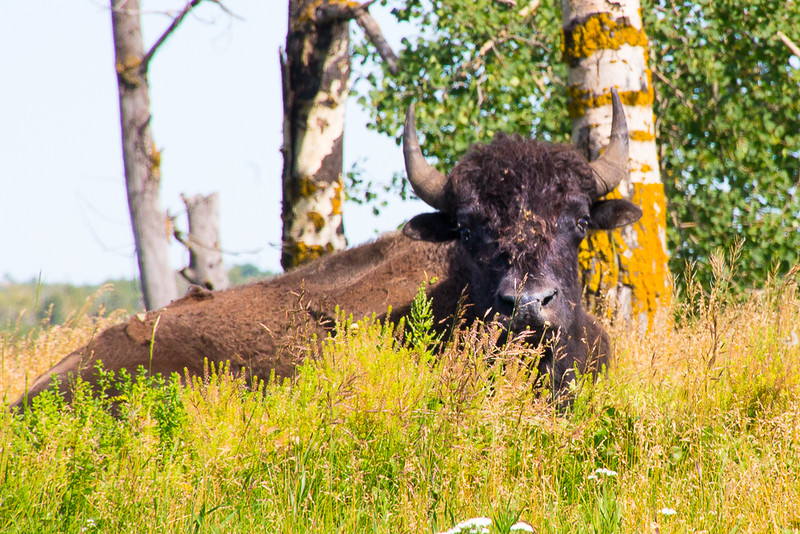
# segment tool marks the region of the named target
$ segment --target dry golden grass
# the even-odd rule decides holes
[[[100,295],[109,288],[104,287],[88,300],[84,307],[67,318],[63,325],[52,325],[46,320],[37,328],[23,332],[18,323],[15,329],[7,331],[0,331],[0,398],[7,403],[13,402],[35,378],[46,371],[71,352],[87,344],[97,333],[123,320],[128,315],[123,310],[117,310],[107,315],[102,308],[96,316],[86,316],[94,298]]]

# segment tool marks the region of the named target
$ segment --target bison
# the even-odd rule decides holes
[[[538,370],[549,377],[555,392],[566,385],[573,369],[591,373],[606,364],[611,353],[608,337],[597,320],[582,307],[578,268],[578,248],[590,229],[612,229],[638,220],[642,210],[625,199],[602,200],[627,173],[628,135],[622,104],[612,89],[612,131],[609,143],[601,157],[590,163],[573,148],[499,133],[490,144],[473,146],[447,176],[437,171],[424,160],[416,135],[413,105],[408,110],[403,137],[403,149],[408,179],[418,197],[437,211],[414,216],[400,232],[387,233],[373,242],[323,258],[281,276],[239,288],[212,292],[197,288],[165,308],[137,315],[98,334],[88,345],[72,353],[37,379],[16,407],[52,386],[52,374],[59,378],[59,388],[69,401],[71,381],[78,375],[95,386],[98,360],[110,371],[146,369],[150,373],[203,375],[205,359],[217,365],[228,361],[232,372],[253,377],[290,377],[305,356],[310,338],[334,332],[336,306],[358,318],[374,314],[394,322],[407,313],[420,284],[433,280],[428,289],[437,321],[443,322],[462,306],[463,321],[498,320],[509,334],[525,333],[530,343],[543,346]]]

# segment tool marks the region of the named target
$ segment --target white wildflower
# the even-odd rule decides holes
[[[491,518],[481,517],[469,519],[457,524],[453,528],[443,532],[438,533],[440,534],[487,534],[490,532],[489,527],[492,523]]]
[[[599,479],[598,474],[606,477],[614,477],[618,476],[618,472],[605,468],[597,468],[594,472],[587,477],[590,480]]]
[[[675,509],[666,507],[659,510],[658,513],[667,516],[674,515],[677,513]]]
[[[530,524],[520,521],[522,522],[518,522],[511,526],[509,530],[510,532],[519,531],[534,533],[535,532],[533,528]]]

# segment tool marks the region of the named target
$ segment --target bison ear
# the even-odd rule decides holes
[[[591,218],[590,227],[594,229],[600,229],[609,230],[630,224],[638,220],[642,215],[642,211],[640,207],[630,201],[623,199],[614,199],[595,202],[591,208]]]
[[[433,242],[441,242],[448,241],[458,238],[458,233],[457,226],[450,216],[441,212],[419,214],[414,217],[405,224],[402,230],[403,234],[412,239]]]

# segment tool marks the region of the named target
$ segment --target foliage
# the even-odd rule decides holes
[[[395,76],[370,72],[364,74],[368,95],[360,98],[361,103],[371,111],[374,121],[368,126],[394,137],[400,136],[406,108],[416,101],[417,125],[424,137],[423,148],[426,154],[438,158],[442,170],[448,170],[473,141],[489,141],[496,132],[503,131],[563,140],[570,128],[566,113],[541,113],[542,103],[565,110],[566,94],[564,87],[566,67],[551,59],[560,54],[560,17],[554,2],[543,2],[532,15],[520,16],[518,7],[492,0],[408,0],[392,2],[394,15],[400,21],[422,29],[422,36],[416,41],[404,40],[399,55],[400,72]],[[365,60],[379,61],[365,45],[355,44],[355,55]]]
[[[658,130],[665,187],[670,203],[670,245],[674,272],[682,272],[686,261],[706,266],[697,273],[705,286],[712,276],[709,261],[716,248],[727,249],[737,236],[743,237],[740,284],[761,283],[774,270],[784,273],[797,263],[800,246],[800,190],[800,68],[789,66],[790,51],[775,34],[781,31],[798,38],[794,21],[800,19],[800,3],[780,0],[756,0],[748,2],[706,0],[686,2],[658,0],[642,12],[651,39],[657,101]]]
[[[388,196],[394,192],[402,200],[407,200],[411,190],[403,174],[395,173],[388,184],[365,177],[365,171],[362,166],[363,160],[354,163],[344,176],[347,201],[359,205],[372,205],[372,214],[379,217],[381,209],[389,205]]]
[[[661,148],[660,165],[668,201],[670,266],[673,273],[683,273],[687,262],[695,263],[696,278],[708,289],[712,279],[711,254],[719,248],[727,248],[739,234],[745,237],[738,287],[762,286],[770,272],[786,273],[798,260],[800,245],[798,183],[800,176],[800,69],[789,65],[790,52],[776,35],[779,30],[799,41],[794,22],[800,18],[800,3],[782,0],[720,1],[643,0],[642,6],[656,93],[657,139]],[[472,142],[489,140],[495,131],[507,131],[559,141],[567,140],[570,128],[566,110],[566,70],[561,57],[561,21],[559,3],[554,0],[527,3],[486,0],[383,0],[392,7],[395,18],[421,29],[418,38],[404,40],[399,55],[400,72],[395,76],[363,68],[360,102],[373,114],[372,128],[397,138],[409,103],[417,101],[417,123],[424,134],[423,149],[446,172]],[[380,64],[370,46],[356,44],[354,50],[363,65]]]
[[[724,293],[728,270],[721,269],[717,290],[692,293],[676,312],[679,322],[660,325],[645,337],[620,329],[611,331],[617,350],[615,368],[597,381],[578,385],[571,410],[561,414],[532,387],[525,347],[496,348],[492,331],[477,327],[460,333],[437,357],[407,347],[394,327],[370,319],[358,322],[338,317],[337,337],[323,341],[320,355],[306,363],[293,381],[249,387],[244,379],[213,372],[186,387],[155,377],[124,378],[122,397],[91,396],[83,387],[71,407],[52,394],[39,396],[35,411],[22,417],[0,409],[0,532],[441,532],[470,517],[491,517],[493,531],[504,532],[513,521],[526,520],[538,532],[764,532],[800,533],[800,343],[800,296],[794,279],[777,279],[742,303],[731,304]],[[4,347],[5,371],[30,348],[11,344]]]

